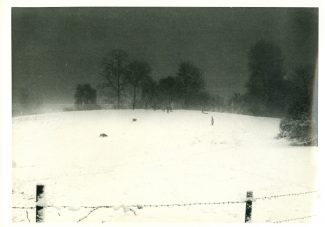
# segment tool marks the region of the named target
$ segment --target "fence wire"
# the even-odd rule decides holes
[[[76,208],[91,209],[87,215],[79,219],[77,222],[80,222],[88,217],[90,214],[99,209],[124,207],[130,211],[135,212],[132,208],[142,209],[147,208],[160,208],[165,207],[169,208],[176,207],[199,206],[221,205],[238,204],[246,203],[247,199],[244,200],[232,201],[205,202],[182,203],[162,204],[140,204],[122,205],[118,206],[110,205],[88,206],[79,206],[57,205],[59,206],[53,205],[46,205],[42,208],[49,208],[62,209],[60,208],[74,209]],[[299,193],[280,194],[268,196],[257,197],[250,199],[254,202],[260,200],[268,200],[277,199],[285,197],[291,197],[309,195],[318,192],[316,191],[308,191]],[[316,215],[308,216],[301,217],[282,220],[276,221],[271,222],[273,223],[281,223],[294,221],[299,220],[307,219],[312,217]],[[26,210],[35,209],[35,206],[13,206],[12,209],[19,209]]]
[[[238,204],[242,203],[246,203],[246,199],[242,201],[231,201],[211,202],[204,202],[184,203],[163,204],[143,204],[123,205],[123,206],[127,207],[140,209],[149,208],[173,207],[177,207],[196,206],[200,206],[217,205]],[[114,208],[119,206],[109,205],[100,205],[98,206],[77,206],[79,208],[91,209],[100,208]],[[64,205],[60,206],[52,205],[46,205],[42,207],[45,208],[75,208],[76,206],[70,206]],[[13,209],[35,209],[35,206],[14,206]]]
[[[300,217],[296,218],[287,219],[275,221],[271,222],[273,223],[284,223],[293,221],[300,220],[309,219],[316,216],[317,215],[311,215],[309,216]]]
[[[141,209],[146,208],[172,207],[198,206],[220,205],[235,204],[246,203],[246,198],[245,200],[231,201],[227,201],[207,202],[203,202],[183,203],[161,204],[140,204],[124,205],[125,207],[129,207]],[[317,193],[317,191],[308,191],[306,192],[296,193],[282,194],[267,196],[259,197],[255,197],[254,196],[253,201],[263,200],[267,200],[276,199],[284,197],[301,196],[310,194]],[[91,209],[98,208],[113,208],[117,206],[109,205],[100,205],[98,206],[78,206],[76,207],[82,208]],[[43,207],[46,208],[74,208],[77,206],[60,205],[56,206],[57,205],[47,205]],[[11,208],[16,209],[35,209],[35,206],[14,206]]]
[[[306,191],[308,192],[297,193],[283,194],[275,195],[260,197],[255,197],[254,199],[255,201],[260,200],[266,200],[275,199],[283,197],[299,196],[306,195],[315,193],[318,191]]]

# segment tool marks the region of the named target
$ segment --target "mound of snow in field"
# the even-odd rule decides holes
[[[69,112],[19,117],[13,118],[13,206],[35,206],[35,192],[36,184],[44,184],[46,201],[51,207],[45,209],[45,221],[95,221],[99,222],[122,221],[191,221],[244,222],[245,203],[218,205],[210,205],[141,207],[146,204],[161,204],[208,203],[222,201],[244,201],[247,190],[252,190],[255,197],[304,192],[314,190],[315,162],[316,148],[290,146],[287,141],[274,139],[278,132],[279,119],[210,112],[206,114],[196,111],[174,111],[168,114],[162,111],[130,110],[100,110],[102,111]],[[268,200],[259,200],[253,203],[253,222],[270,222],[312,215],[312,208],[313,193],[308,195],[284,197]],[[13,222],[28,222],[26,211],[22,209],[13,209]],[[92,212],[90,206],[102,206],[108,205],[119,209],[100,208]],[[31,222],[35,221],[35,210],[27,210]],[[307,219],[298,219],[302,222],[311,221]],[[211,115],[215,125],[211,126]]]

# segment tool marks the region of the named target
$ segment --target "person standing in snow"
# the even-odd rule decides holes
[[[211,124],[213,127],[214,123],[214,119],[212,115],[211,117]]]

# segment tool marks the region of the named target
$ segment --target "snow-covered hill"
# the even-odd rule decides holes
[[[278,132],[279,119],[210,112],[206,114],[196,111],[176,110],[168,114],[162,111],[140,110],[104,110],[100,111],[67,112],[18,117],[13,118],[13,206],[35,206],[35,188],[38,183],[44,184],[47,204],[58,207],[45,209],[45,221],[76,221],[88,214],[92,210],[81,206],[113,205],[110,209],[100,208],[81,221],[107,222],[112,221],[187,221],[244,222],[245,204],[204,205],[164,207],[145,207],[141,209],[126,207],[132,204],[179,204],[199,202],[244,201],[247,190],[252,190],[255,197],[304,192],[314,190],[316,148],[290,146],[287,141],[274,139]],[[313,194],[298,196],[289,196],[268,200],[258,200],[253,203],[253,222],[269,222],[313,215],[312,206]],[[35,210],[13,209],[13,221],[18,222],[35,221]],[[214,126],[210,125],[212,115],[214,119]],[[108,137],[100,137],[100,133],[106,133]],[[311,219],[298,219],[303,223]],[[63,209],[62,205],[70,206]]]

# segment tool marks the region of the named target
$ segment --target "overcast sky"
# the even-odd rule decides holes
[[[104,56],[112,49],[119,48],[126,50],[132,59],[146,60],[152,67],[152,77],[157,80],[163,77],[176,75],[178,63],[185,60],[190,61],[202,69],[208,90],[212,94],[227,97],[236,92],[245,93],[245,84],[249,76],[247,55],[251,46],[262,38],[273,42],[281,47],[285,60],[286,71],[300,65],[314,63],[317,52],[317,44],[318,10],[313,8],[169,8],[12,8],[12,53],[13,75],[13,101],[17,101],[17,96],[22,89],[27,88],[42,99],[44,103],[72,103],[75,86],[79,83],[91,83],[94,87],[101,82],[101,62]]]

